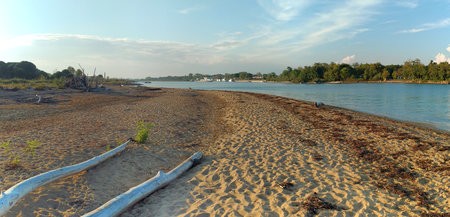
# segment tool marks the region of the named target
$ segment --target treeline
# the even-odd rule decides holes
[[[15,62],[10,62],[6,63],[0,60],[0,79],[25,79],[29,80],[36,79],[59,79],[79,77],[84,75],[84,71],[81,69],[75,69],[74,67],[70,66],[65,69],[61,71],[58,71],[52,74],[50,74],[38,69],[33,63],[27,61]],[[102,74],[96,76],[96,77],[103,78]]]
[[[161,81],[194,81],[206,78],[214,80],[220,79],[231,80],[256,80],[279,81],[281,82],[286,81],[295,83],[318,82],[349,81],[385,81],[394,79],[397,80],[420,81],[432,81],[436,82],[443,81],[450,81],[450,64],[447,62],[438,63],[430,61],[428,65],[424,65],[419,59],[405,61],[403,65],[383,65],[380,63],[366,63],[362,64],[358,63],[353,64],[337,63],[316,63],[311,66],[298,67],[296,68],[288,67],[278,75],[274,72],[262,74],[258,72],[254,74],[246,72],[219,74],[212,75],[196,74],[191,74],[183,76],[171,76],[155,78],[146,78],[146,80]]]
[[[25,61],[19,62],[10,62],[6,63],[2,61],[0,61],[0,78],[3,79],[11,79],[15,78],[28,79],[32,79],[47,78],[51,75],[41,70],[37,69],[35,65],[33,63]]]
[[[422,64],[419,59],[414,60],[408,60],[402,65],[383,65],[380,63],[368,63],[362,64],[356,63],[351,65],[343,63],[339,64],[335,63],[316,63],[311,66],[299,67],[295,69],[288,67],[284,70],[281,73],[278,77],[273,80],[278,81],[290,81],[295,83],[302,82],[319,82],[323,81],[327,82],[336,81],[356,81],[360,80],[365,81],[383,81],[395,79],[398,80],[421,81],[443,81],[450,80],[450,64],[447,62],[443,62],[438,64],[432,61],[427,65]]]
[[[32,88],[41,90],[51,88],[70,88],[86,90],[88,91],[93,88],[103,87],[103,84],[110,84],[114,85],[119,84],[132,84],[133,81],[126,79],[111,79],[104,74],[95,75],[95,69],[92,75],[88,75],[80,65],[80,69],[75,69],[74,67],[70,66],[60,71],[50,74],[36,68],[36,66],[32,63],[27,61],[17,62],[10,62],[6,63],[0,60],[0,89],[5,89],[12,90]]]

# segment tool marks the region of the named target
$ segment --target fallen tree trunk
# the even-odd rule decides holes
[[[103,154],[90,159],[81,163],[56,169],[51,171],[40,174],[25,180],[17,184],[10,188],[6,191],[1,193],[0,198],[0,216],[4,215],[24,196],[35,189],[39,187],[55,180],[61,178],[77,173],[81,171],[86,170],[104,161],[122,151],[123,151],[131,140],[131,138],[124,143],[117,147]]]
[[[202,152],[196,152],[196,153],[172,170],[168,173],[164,173],[163,171],[159,171],[156,176],[130,189],[126,192],[112,199],[103,205],[96,209],[82,216],[83,217],[104,217],[117,216],[128,208],[149,195],[159,189],[167,185],[167,184],[198,163],[202,157]]]

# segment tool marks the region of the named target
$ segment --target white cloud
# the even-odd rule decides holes
[[[450,18],[446,18],[446,19],[441,20],[431,23],[426,23],[414,28],[409,29],[400,31],[402,33],[415,33],[432,30],[434,29],[443,28],[449,26],[450,26]]]
[[[32,41],[21,39],[1,39],[0,42],[0,51],[4,51],[15,47],[23,46],[27,46],[31,45]]]
[[[350,55],[352,56],[347,56],[342,59],[341,62],[342,63],[351,64],[355,62],[356,62],[356,55]]]
[[[418,7],[419,3],[418,0],[398,0],[394,3],[397,3],[395,4],[401,7],[413,9],[417,7]]]
[[[450,44],[449,47],[446,49],[449,53],[450,51]]]
[[[155,71],[159,73],[165,73],[170,72],[174,74],[182,72],[187,74],[186,66],[196,66],[192,68],[199,68],[223,64],[227,59],[227,53],[222,52],[220,48],[235,46],[232,41],[230,44],[222,43],[216,44],[217,49],[211,49],[212,45],[201,45],[181,42],[165,41],[134,40],[125,38],[112,38],[89,35],[53,34],[36,34],[22,36],[8,40],[16,43],[9,46],[8,51],[13,51],[19,54],[15,57],[9,57],[8,59],[14,58],[25,59],[30,61],[39,60],[35,62],[44,62],[47,68],[42,69],[48,72],[53,72],[56,67],[60,69],[70,65],[75,66],[79,63],[86,65],[96,65],[98,69],[102,68],[109,72],[118,73],[114,76],[123,77],[143,77],[151,75],[144,72]],[[48,65],[49,62],[65,64],[65,66]],[[118,71],[123,67],[122,72]],[[132,74],[133,70],[137,73]]]
[[[267,10],[265,11],[276,20],[279,21],[290,21],[296,17],[300,12],[310,4],[311,4],[312,0],[258,0],[259,5],[264,9]]]
[[[446,62],[450,63],[450,58],[447,58],[444,54],[440,53],[438,53],[435,57],[435,58],[434,62],[438,63],[438,64],[442,62]]]

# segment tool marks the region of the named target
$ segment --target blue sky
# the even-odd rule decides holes
[[[126,1],[94,0],[2,0],[0,10],[0,60],[7,62],[27,60],[36,64],[38,68],[50,73],[80,64],[90,73],[96,68],[98,73],[105,73],[111,77],[130,78],[141,78],[149,76],[183,75],[190,73],[233,73],[241,71],[269,73],[274,72],[278,73],[288,66],[294,67],[310,65],[316,62],[380,62],[384,64],[402,64],[405,60],[419,58],[426,64],[430,61],[450,61],[450,0],[241,0],[214,1],[198,0],[130,0]]]

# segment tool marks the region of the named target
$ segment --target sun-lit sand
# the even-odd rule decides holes
[[[35,104],[35,91],[0,92],[4,97],[0,98],[0,142],[9,141],[21,163],[11,166],[10,153],[0,147],[0,191],[4,191],[20,181],[42,172],[83,161],[99,154],[133,136],[137,122],[141,120],[154,123],[149,140],[144,144],[133,144],[119,155],[85,172],[45,185],[23,198],[6,216],[78,216],[96,208],[115,196],[152,177],[160,170],[168,171],[198,150],[205,154],[203,162],[164,188],[156,192],[126,211],[121,216],[360,216],[423,216],[450,213],[450,133],[329,106],[316,108],[313,103],[266,95],[234,92],[116,87],[109,91],[98,93],[83,93],[75,91],[49,91],[42,93],[44,103]],[[25,142],[35,139],[41,143],[34,156],[24,151]]]

